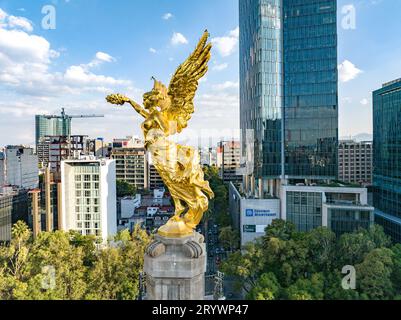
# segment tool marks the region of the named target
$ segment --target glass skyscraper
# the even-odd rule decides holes
[[[48,136],[71,136],[71,118],[65,115],[64,110],[60,116],[36,115],[35,120],[36,144],[37,146],[41,138]]]
[[[390,83],[384,84],[382,88],[373,92],[373,165],[373,184],[374,188],[373,197],[374,207],[376,208],[375,215],[375,221],[383,226],[385,230],[392,238],[395,242],[401,242],[401,78]]]
[[[272,188],[271,180],[284,179],[305,179],[316,180],[337,178],[338,104],[337,41],[336,0],[240,0],[239,4],[240,18],[240,115],[242,137],[253,135],[253,159],[254,163],[253,180],[265,191]],[[249,141],[243,138],[243,151]]]

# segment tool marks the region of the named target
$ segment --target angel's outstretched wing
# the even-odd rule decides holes
[[[187,127],[187,124],[194,112],[194,102],[193,102],[198,85],[198,81],[205,75],[208,70],[208,65],[211,55],[210,51],[212,46],[211,43],[207,43],[209,36],[209,32],[205,31],[195,50],[183,64],[179,66],[171,81],[168,89],[168,93],[171,103],[167,111],[169,118],[177,123],[177,132],[180,133],[183,129]]]

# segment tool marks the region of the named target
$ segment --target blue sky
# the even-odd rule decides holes
[[[238,6],[236,0],[207,0],[199,1],[177,0],[45,0],[0,0],[0,93],[0,145],[21,143],[29,144],[34,142],[34,115],[38,113],[55,113],[64,106],[69,114],[86,113],[98,113],[107,115],[104,119],[76,120],[73,124],[73,133],[104,137],[109,140],[114,137],[141,134],[139,129],[140,119],[129,108],[117,109],[104,103],[104,95],[113,92],[126,93],[141,103],[141,95],[152,87],[151,75],[167,84],[176,67],[188,56],[205,28],[209,30],[214,44],[213,55],[209,72],[200,85],[196,102],[197,110],[186,133],[180,140],[192,139],[201,135],[203,143],[210,141],[206,137],[213,136],[213,144],[221,137],[235,136],[238,125]],[[339,62],[341,66],[340,98],[340,136],[371,132],[371,91],[379,87],[384,82],[401,77],[401,44],[396,34],[401,28],[401,0],[339,0]],[[49,4],[54,6],[56,13],[56,30],[46,30],[42,28],[42,7]],[[345,30],[341,27],[342,19],[341,8],[346,5],[352,5],[356,13],[355,29]]]

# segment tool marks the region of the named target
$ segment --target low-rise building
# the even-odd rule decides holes
[[[345,183],[333,182],[327,185],[283,185],[281,191],[281,218],[295,224],[297,231],[309,231],[318,227],[327,227],[338,235],[348,232],[352,232],[360,228],[368,228],[374,224],[374,208],[368,204],[367,189],[362,187],[355,187]]]
[[[141,205],[141,196],[142,195],[138,194],[134,197],[125,197],[120,200],[121,202],[121,219],[127,219],[131,218],[134,214],[136,209],[140,207]]]
[[[280,199],[265,193],[263,197],[254,197],[240,193],[236,187],[231,183],[229,189],[229,208],[234,228],[241,233],[241,246],[265,234],[265,230],[276,218],[292,222],[298,232],[306,232],[319,227],[327,227],[338,236],[344,233],[352,232],[360,228],[368,228],[374,224],[374,208],[368,204],[368,193],[367,188],[353,186],[349,184],[337,182],[332,182],[326,185],[320,184],[283,184],[280,188]]]
[[[233,223],[233,227],[240,232],[240,236],[241,246],[253,241],[257,238],[264,235],[266,227],[270,225],[274,219],[280,219],[280,199],[272,197],[269,197],[264,199],[248,198],[241,194],[234,185],[233,183],[230,183],[229,188],[229,209]]]

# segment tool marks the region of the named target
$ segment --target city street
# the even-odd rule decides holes
[[[219,240],[219,236],[220,228],[212,218],[207,223],[207,230],[205,230],[205,225],[203,224],[200,230],[205,237],[205,241],[207,250],[207,260],[206,283],[206,294],[210,296],[214,292],[216,283],[215,278],[221,264],[227,257],[228,253],[224,249]],[[223,284],[224,291],[224,295],[226,299],[233,300],[241,299],[241,296],[235,292],[234,284],[233,280],[225,276]]]

